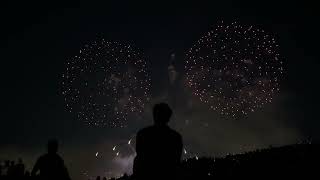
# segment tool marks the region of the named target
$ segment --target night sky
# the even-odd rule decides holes
[[[297,143],[310,138],[313,143],[320,143],[319,116],[320,87],[318,83],[319,63],[319,17],[315,3],[284,1],[255,1],[250,2],[226,1],[206,1],[195,3],[179,2],[148,2],[126,1],[98,3],[51,3],[38,2],[8,3],[1,6],[0,16],[1,20],[0,36],[1,42],[1,90],[0,160],[23,158],[29,170],[39,156],[45,152],[46,141],[53,137],[59,139],[61,147],[60,151],[73,179],[86,179],[92,176],[99,175],[111,177],[130,171],[132,158],[134,157],[134,135],[141,128],[152,123],[151,114],[152,104],[162,101],[168,102],[173,109],[174,115],[170,125],[181,133],[184,139],[185,151],[184,158],[199,156],[217,156],[268,147]],[[283,73],[279,83],[280,91],[274,94],[272,102],[266,104],[243,117],[234,119],[223,116],[218,111],[210,110],[206,104],[191,95],[190,91],[184,83],[188,78],[185,67],[186,54],[197,41],[218,25],[222,21],[227,24],[234,22],[263,29],[273,35],[279,46],[279,57],[283,62]],[[67,108],[62,84],[67,65],[82,49],[95,41],[101,42],[102,39],[113,42],[118,41],[131,45],[143,54],[143,58],[148,64],[150,79],[150,99],[145,105],[138,119],[129,115],[124,127],[104,125],[89,125],[81,120]]]

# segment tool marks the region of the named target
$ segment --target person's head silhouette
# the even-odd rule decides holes
[[[153,108],[153,116],[155,125],[166,125],[169,121],[172,114],[172,111],[168,104],[164,103],[158,103],[160,104],[155,104]]]
[[[23,164],[23,162],[22,158],[18,158],[18,164]]]
[[[53,153],[57,153],[58,149],[58,141],[56,139],[52,139],[48,141],[47,147],[48,153],[51,153],[49,154]]]

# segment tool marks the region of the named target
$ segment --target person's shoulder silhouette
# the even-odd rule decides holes
[[[172,110],[167,104],[163,103],[159,103],[154,106],[153,111],[154,125],[145,128],[141,130],[137,133],[136,140],[136,151],[137,155],[135,159],[134,164],[133,173],[138,177],[153,177],[161,175],[165,176],[172,175],[176,170],[180,162],[183,147],[181,135],[177,132],[169,127],[167,124],[169,121],[172,114]]]
[[[70,179],[66,167],[65,167],[63,159],[57,154],[58,148],[58,141],[56,140],[49,140],[48,143],[47,148],[48,152],[42,156],[39,157],[37,161],[32,170],[31,175],[34,176],[36,175],[39,170],[41,179],[60,179],[65,180]]]

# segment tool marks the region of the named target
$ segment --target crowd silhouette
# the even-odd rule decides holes
[[[181,161],[183,143],[181,135],[167,125],[173,112],[168,105],[164,103],[159,103],[154,106],[153,111],[154,125],[144,128],[137,133],[136,140],[136,149],[137,155],[134,160],[133,173],[131,176],[125,174],[117,180],[174,179],[184,180],[203,179],[248,178],[262,179],[269,178],[283,178],[287,179],[300,177],[306,179],[318,177],[318,167],[320,146],[316,144],[306,143],[273,148],[263,149],[245,153],[225,156],[220,158],[211,158],[207,157],[201,158],[192,158]],[[31,172],[27,171],[21,157],[18,162],[7,160],[0,164],[0,180],[70,180],[69,174],[63,160],[58,154],[58,140],[49,140],[47,146],[47,153],[38,158]],[[106,180],[106,177],[97,176],[95,180]],[[113,180],[117,178],[111,178]]]
[[[47,148],[47,153],[42,156],[38,158],[31,172],[25,170],[25,165],[20,157],[17,164],[13,161],[8,161],[10,160],[5,161],[5,165],[2,167],[0,164],[0,178],[6,180],[32,180],[70,180],[69,174],[67,169],[62,158],[57,154],[58,148],[58,141],[53,139],[48,141]],[[6,171],[5,174],[2,174],[2,171]]]
[[[30,173],[29,171],[25,171],[25,166],[22,159],[20,158],[19,157],[18,162],[16,165],[15,161],[6,160],[3,164],[0,164],[0,175],[1,179],[23,179],[26,177],[30,177]]]

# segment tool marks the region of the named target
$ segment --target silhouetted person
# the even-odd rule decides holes
[[[103,177],[103,180],[107,180],[107,178],[105,177]]]
[[[15,173],[15,162],[14,161],[10,161],[10,164],[7,170],[7,176],[9,177],[13,177]]]
[[[138,179],[165,179],[172,178],[175,174],[178,167],[180,163],[183,145],[181,135],[169,127],[167,124],[169,121],[172,114],[172,111],[168,105],[164,103],[154,105],[153,112],[154,125],[143,129],[138,132],[136,138],[136,151],[137,155],[134,161],[133,174]]]
[[[2,168],[3,168],[0,162],[0,178],[2,175]]]
[[[100,176],[98,176],[97,175],[96,180],[100,180]]]
[[[8,170],[10,166],[10,161],[9,160],[5,160],[4,163],[4,165],[2,171],[3,176],[7,176],[8,174]]]
[[[18,177],[23,177],[24,176],[25,166],[23,163],[22,159],[20,157],[18,160],[18,164],[16,164],[15,169],[15,175]]]
[[[25,171],[24,180],[30,180],[31,178],[30,172],[29,171]]]
[[[31,175],[35,176],[39,170],[40,172],[40,179],[49,180],[57,180],[57,179],[61,180],[65,180],[70,179],[69,176],[67,169],[64,164],[64,162],[62,158],[57,154],[58,148],[58,144],[57,140],[50,140],[48,143],[47,147],[48,153],[40,157],[37,161],[32,170]]]

